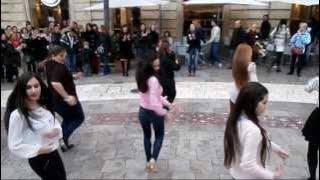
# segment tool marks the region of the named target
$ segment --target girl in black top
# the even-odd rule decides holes
[[[128,25],[124,25],[122,29],[122,32],[119,39],[120,49],[120,59],[122,66],[123,77],[124,76],[128,76],[129,66],[130,68],[130,59],[134,58],[133,57],[132,46],[132,36],[127,26]]]
[[[180,69],[180,65],[178,60],[176,60],[175,53],[170,49],[170,45],[168,41],[166,40],[162,40],[161,42],[159,54],[160,54],[160,71],[161,69],[160,78],[160,82],[163,88],[163,96],[167,96],[167,100],[172,104],[176,96],[176,90],[174,76],[174,71],[178,71]]]

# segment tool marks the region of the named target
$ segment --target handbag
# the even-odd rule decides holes
[[[299,55],[303,54],[303,48],[293,47],[291,50],[293,55]]]

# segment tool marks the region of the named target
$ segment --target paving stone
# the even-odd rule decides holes
[[[171,179],[195,179],[195,174],[193,172],[189,171],[174,171],[173,170]]]

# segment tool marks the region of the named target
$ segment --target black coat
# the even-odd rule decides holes
[[[99,36],[98,32],[92,31],[88,31],[90,32],[85,32],[84,35],[85,37],[84,38],[88,43],[89,41],[89,47],[93,50],[95,51],[97,49],[99,42]]]
[[[154,49],[157,47],[159,40],[159,35],[156,31],[152,31],[148,34],[149,48]]]
[[[230,46],[232,49],[236,49],[238,45],[246,41],[247,37],[247,35],[245,31],[244,31],[242,27],[241,27],[237,29],[234,29],[232,36],[232,37],[231,41]]]
[[[165,53],[160,56],[160,67],[161,71],[160,76],[160,82],[163,88],[163,96],[167,96],[169,101],[169,102],[173,102],[174,99],[176,95],[176,90],[174,76],[175,78],[174,71],[178,71],[180,68],[180,64],[176,64],[175,60],[176,60],[175,54],[172,52],[170,53]]]
[[[99,46],[102,45],[104,50],[104,55],[108,55],[108,53],[111,53],[112,47],[111,38],[109,34],[102,34],[101,32],[99,39]]]
[[[136,44],[136,48],[141,48],[143,49],[148,48],[149,44],[148,39],[148,35],[146,36],[142,36],[142,32],[138,32],[135,43]]]
[[[120,55],[119,55],[121,59],[132,59],[134,56],[132,50],[132,35],[127,33],[128,34],[121,34],[119,40],[120,51]],[[130,38],[125,38],[124,40],[124,37],[128,37]]]
[[[21,64],[21,58],[20,54],[11,44],[6,41],[1,41],[1,64],[7,65],[20,66]]]
[[[307,120],[305,124],[303,130],[302,128],[302,133],[306,140],[313,143],[320,144],[319,131],[320,133],[320,120],[319,122],[320,117],[320,113],[319,108],[316,108],[311,114]]]
[[[271,29],[271,25],[269,21],[263,21],[260,28],[260,36],[261,34],[260,38],[263,40],[265,40],[269,38],[269,36]]]
[[[195,33],[189,32],[187,38],[187,42],[189,45],[188,53],[191,49],[194,49],[195,48],[200,50],[201,48],[201,40],[199,36],[194,32]]]
[[[32,61],[36,61],[39,62],[43,60],[47,57],[48,52],[47,45],[50,43],[44,38],[35,38],[37,39],[32,39],[31,44],[31,49]]]

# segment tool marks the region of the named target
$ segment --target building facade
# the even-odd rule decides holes
[[[270,21],[273,27],[278,23],[280,19],[287,19],[293,22],[298,21],[308,21],[313,16],[319,19],[319,6],[308,7],[274,2],[269,4],[269,6],[254,6],[232,5],[208,5],[204,6],[194,5],[183,5],[181,0],[171,0],[169,4],[151,7],[110,9],[111,26],[115,29],[119,29],[123,24],[127,24],[132,27],[136,27],[134,22],[137,19],[148,26],[152,24],[156,24],[160,32],[169,31],[173,37],[180,39],[192,21],[197,20],[208,32],[210,25],[210,19],[216,19],[222,27],[223,33],[223,37],[226,39],[231,36],[233,20],[241,20],[245,28],[255,22],[259,27],[262,20],[262,16],[266,14],[270,15]],[[48,17],[54,17],[55,21],[60,22],[64,19],[69,19],[84,25],[90,22],[100,25],[104,23],[104,14],[102,9],[94,10],[84,10],[88,8],[103,2],[103,0],[62,0],[59,6],[52,8],[48,8],[41,4],[40,0],[1,0],[1,26],[2,28],[8,25],[15,25],[19,27],[24,26],[26,21],[31,21],[34,26],[45,27],[48,22]]]

